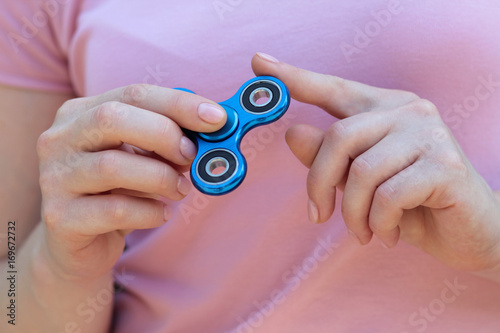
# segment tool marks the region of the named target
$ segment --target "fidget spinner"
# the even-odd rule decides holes
[[[226,101],[219,103],[225,110],[227,114],[227,123],[219,130],[212,133],[199,133],[185,130],[186,134],[197,146],[198,152],[192,164],[190,172],[192,183],[201,192],[210,195],[222,195],[231,192],[241,184],[245,177],[247,169],[246,161],[240,150],[241,140],[247,132],[256,127],[274,122],[284,115],[290,105],[290,97],[287,87],[279,80],[273,77],[265,76],[260,76],[247,81],[238,91],[235,95]],[[177,88],[183,91],[195,93],[187,89]]]

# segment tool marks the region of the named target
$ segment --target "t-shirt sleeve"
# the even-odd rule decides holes
[[[68,68],[67,52],[76,23],[76,12],[80,1],[76,0],[0,0],[0,84],[24,88],[57,92],[72,92],[73,88]]]

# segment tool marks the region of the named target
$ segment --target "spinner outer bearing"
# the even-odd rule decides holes
[[[287,111],[290,101],[289,92],[280,80],[272,77],[258,77],[249,81],[239,89],[237,94],[226,101],[219,103],[228,112],[228,120],[225,126],[218,131],[211,133],[194,133],[194,138],[200,150],[201,156],[196,158],[191,170],[191,176],[193,183],[197,189],[206,194],[213,195],[221,195],[230,192],[238,187],[244,179],[246,174],[246,161],[239,148],[242,139],[246,133],[255,127],[271,123],[280,118]],[[258,102],[263,98],[268,98],[263,103]],[[211,172],[216,170],[220,171],[223,167],[223,172]],[[273,110],[277,111],[271,114]]]
[[[275,108],[280,103],[282,96],[281,88],[275,83],[269,80],[261,80],[254,82],[246,87],[240,97],[240,102],[242,106],[247,112],[255,114],[261,114],[269,112]],[[271,92],[268,102],[261,105],[256,104],[253,100],[253,94],[257,91],[263,88]]]
[[[234,175],[238,167],[239,163],[237,158],[235,154],[229,150],[224,148],[216,148],[205,153],[200,159],[197,164],[196,169],[196,173],[199,179],[208,184],[218,184],[223,183],[231,179]],[[210,174],[210,171],[207,170],[210,162],[211,161],[218,158],[223,158],[227,163],[225,171],[219,175]]]

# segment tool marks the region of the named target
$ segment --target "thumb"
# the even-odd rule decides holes
[[[379,107],[393,107],[401,103],[402,99],[408,99],[413,96],[401,91],[394,96],[395,91],[391,90],[373,87],[360,83],[343,79],[335,76],[317,73],[298,68],[283,62],[279,61],[273,57],[262,53],[256,53],[252,59],[252,69],[257,76],[263,75],[267,75],[275,77],[281,80],[288,88],[293,99],[301,102],[318,106],[335,117],[341,119]],[[393,98],[387,98],[390,93]]]
[[[299,160],[302,164],[308,168],[310,168],[323,142],[324,136],[324,131],[311,125],[299,124],[301,125],[295,125],[288,129],[285,136],[286,141],[292,152]]]

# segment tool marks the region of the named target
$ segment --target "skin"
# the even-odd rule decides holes
[[[500,282],[500,211],[499,192],[494,192],[474,169],[449,130],[443,122],[436,107],[430,102],[410,92],[377,88],[331,76],[311,72],[297,68],[258,53],[251,62],[256,75],[269,75],[279,78],[287,85],[293,98],[304,103],[316,105],[340,120],[333,121],[327,132],[306,124],[293,126],[286,134],[286,139],[292,151],[309,170],[307,181],[309,215],[312,222],[321,223],[327,221],[334,211],[336,190],[343,191],[342,214],[347,228],[361,244],[368,244],[375,234],[386,247],[394,247],[401,239],[430,254],[453,268],[484,273],[489,271],[496,281]]]
[[[0,105],[4,111],[1,120],[14,129],[6,141],[2,139],[0,148],[11,158],[1,165],[5,186],[0,194],[8,200],[1,210],[5,222],[14,218],[18,221],[16,232],[16,267],[20,273],[17,280],[18,317],[23,316],[23,320],[17,320],[16,326],[8,325],[6,320],[0,321],[0,332],[56,332],[79,331],[106,332],[109,328],[113,303],[100,304],[92,320],[77,313],[77,309],[104,292],[111,292],[113,280],[112,269],[123,251],[126,234],[132,230],[159,227],[171,217],[171,210],[161,199],[181,200],[189,193],[191,186],[182,173],[187,170],[195,156],[196,150],[193,143],[183,136],[180,126],[194,131],[209,132],[219,130],[226,121],[225,112],[214,102],[197,95],[150,85],[134,85],[110,91],[98,96],[76,99],[71,96],[0,87]],[[219,110],[220,118],[206,113],[208,104]],[[1,279],[1,290],[9,290],[8,280]],[[7,268],[6,253],[2,253],[1,266]],[[15,183],[7,181],[13,176],[21,181]],[[7,298],[2,298],[2,307],[7,308]],[[42,193],[32,190],[38,188],[38,182]],[[41,200],[42,220],[39,222]],[[15,148],[8,142],[18,142]]]
[[[59,109],[52,127],[41,135],[38,141],[38,153],[40,161],[40,184],[43,196],[42,215],[46,228],[47,237],[46,250],[50,259],[61,275],[71,279],[93,279],[110,271],[123,251],[125,234],[130,230],[154,228],[164,224],[171,216],[171,209],[158,199],[162,197],[172,200],[181,200],[190,192],[190,183],[182,174],[194,159],[194,154],[188,157],[181,153],[181,140],[186,140],[180,127],[202,132],[210,132],[220,129],[225,122],[225,112],[215,103],[197,95],[151,85],[134,85],[114,90],[96,97],[76,99],[67,102]],[[198,114],[199,108],[204,102],[221,110],[221,119],[211,123],[203,120]],[[98,132],[101,139],[89,144],[86,132]],[[68,146],[78,154],[68,163]]]
[[[225,114],[218,120],[199,117],[200,104],[216,104],[200,96],[149,85],[135,85],[116,89],[99,96],[75,99],[70,96],[0,87],[0,100],[5,122],[24,131],[12,131],[8,138],[19,143],[16,147],[18,154],[10,154],[9,140],[2,140],[0,148],[12,158],[0,166],[4,185],[1,194],[6,200],[1,212],[7,222],[10,212],[21,222],[17,230],[19,234],[17,264],[19,271],[18,289],[23,291],[17,298],[30,319],[19,321],[16,327],[0,322],[0,331],[74,331],[75,327],[94,332],[108,332],[113,302],[103,305],[88,324],[75,311],[82,303],[106,290],[112,290],[112,269],[123,250],[125,235],[131,230],[157,227],[165,223],[171,213],[160,197],[181,201],[189,191],[182,173],[194,159],[193,150],[187,150],[180,127],[206,132],[214,131],[224,126]],[[492,191],[472,167],[431,103],[409,92],[386,90],[302,70],[281,62],[272,62],[256,55],[251,62],[257,75],[272,75],[284,81],[295,99],[318,106],[339,119],[326,132],[308,125],[297,125],[288,130],[286,138],[291,150],[310,170],[307,181],[310,200],[310,217],[315,222],[325,222],[333,213],[336,190],[344,191],[342,209],[346,225],[363,245],[368,243],[375,233],[389,248],[400,239],[419,247],[452,267],[473,271],[500,282],[499,217],[499,194]],[[32,190],[37,187],[36,152],[38,152],[41,195]],[[55,119],[51,127],[45,120],[25,122],[33,118],[34,109],[39,119]],[[38,222],[39,199],[42,198],[42,220]],[[7,181],[11,174],[21,181],[13,185]],[[0,289],[7,290],[7,280],[0,280]],[[0,265],[6,266],[5,252]]]

